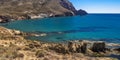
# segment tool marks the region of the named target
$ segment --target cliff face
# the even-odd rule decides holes
[[[6,16],[10,18],[11,19],[19,20],[22,19],[30,18],[32,16],[44,17],[55,16],[68,16],[75,15],[76,10],[71,3],[67,0],[0,0],[0,16]]]

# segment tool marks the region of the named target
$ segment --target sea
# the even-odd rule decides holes
[[[76,16],[60,17],[46,18],[40,19],[24,20],[12,21],[14,22],[4,23],[5,24],[0,23],[0,26],[3,26],[7,28],[12,29],[18,30],[29,33],[43,34],[44,33],[48,35],[44,36],[29,36],[24,38],[34,40],[39,40],[45,42],[64,42],[72,40],[84,40],[99,41],[103,41],[111,43],[120,43],[120,14],[87,14],[89,15],[81,16]]]

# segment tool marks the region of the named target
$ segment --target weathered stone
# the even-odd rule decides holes
[[[33,44],[29,44],[29,46],[28,44],[29,48],[35,48]]]
[[[65,54],[69,53],[67,46],[66,46],[62,44],[59,44],[55,46],[53,48],[53,45],[50,49],[57,51],[56,52]]]
[[[13,33],[16,35],[21,35],[22,33],[22,32],[15,30],[13,30]]]
[[[35,55],[39,58],[42,57],[46,56],[45,55],[45,52],[41,50],[38,50]]]
[[[87,49],[87,43],[83,42],[79,42],[81,43],[81,51],[82,53],[86,53]],[[80,48],[80,47],[79,46],[79,48]]]
[[[87,43],[83,41],[72,41],[68,43],[68,45],[69,51],[75,53],[73,52],[80,53],[86,53],[87,49]]]
[[[106,48],[105,45],[106,47],[105,42],[95,42],[94,44],[93,42],[92,51],[95,52],[105,52]]]
[[[71,42],[68,43],[68,47],[70,52],[76,52],[76,44],[75,43],[71,41]]]

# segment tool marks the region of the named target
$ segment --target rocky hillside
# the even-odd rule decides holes
[[[18,20],[29,18],[39,18],[46,17],[61,16],[68,16],[75,15],[76,10],[72,4],[67,0],[0,0],[0,15],[0,19],[2,19],[4,18],[1,18],[1,16],[4,17],[8,17],[6,18]]]

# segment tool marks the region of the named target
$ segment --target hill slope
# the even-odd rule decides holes
[[[41,15],[42,13],[42,17],[45,16],[43,17],[56,16],[68,16],[75,15],[76,10],[72,4],[67,0],[0,0],[0,18],[2,15],[2,17],[6,16],[4,17],[8,17],[8,18],[17,20],[24,19],[28,18],[28,16],[36,16],[41,17],[37,15]]]

